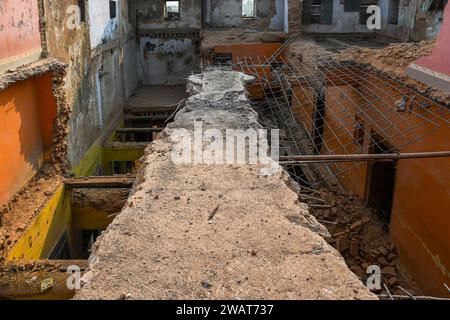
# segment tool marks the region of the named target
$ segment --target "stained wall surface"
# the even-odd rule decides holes
[[[39,26],[39,15],[38,2],[31,0],[24,0],[20,1],[12,0],[2,0],[0,4],[0,74],[8,70],[29,62],[36,60],[40,57],[41,49],[41,38]]]

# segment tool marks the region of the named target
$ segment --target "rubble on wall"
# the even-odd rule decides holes
[[[381,49],[357,48],[348,49],[336,55],[335,59],[340,62],[344,62],[349,61],[364,65],[374,69],[391,78],[393,78],[442,103],[448,105],[450,104],[450,95],[413,79],[407,76],[405,72],[406,68],[421,57],[430,55],[435,44],[435,39],[428,41],[423,41],[416,43],[407,43],[393,44]]]

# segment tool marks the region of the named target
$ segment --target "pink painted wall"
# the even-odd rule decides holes
[[[450,3],[446,7],[444,14],[444,20],[439,33],[437,37],[436,44],[431,55],[426,57],[424,57],[415,62],[415,64],[425,67],[434,71],[442,73],[450,76]]]
[[[41,47],[41,40],[39,26],[39,17],[38,0],[0,0],[0,61],[18,56],[26,55],[29,53],[38,51]]]

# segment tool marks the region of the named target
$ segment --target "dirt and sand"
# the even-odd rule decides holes
[[[423,41],[415,43],[405,43],[393,44],[381,49],[370,49],[364,48],[348,49],[336,55],[335,59],[340,62],[351,61],[359,64],[366,65],[387,76],[400,81],[407,86],[411,87],[443,104],[450,105],[450,94],[441,91],[413,79],[406,75],[406,70],[409,65],[424,56],[430,55],[435,44],[434,40],[429,41]]]
[[[97,242],[90,260],[89,270],[82,279],[83,288],[76,294],[76,299],[376,299],[347,267],[342,257],[318,234],[327,234],[326,230],[308,213],[306,205],[299,202],[297,194],[288,187],[293,182],[280,167],[272,176],[262,174],[260,165],[175,165],[171,158],[173,131],[178,128],[192,129],[194,121],[202,120],[206,128],[218,127],[223,130],[229,123],[235,128],[260,128],[257,115],[251,108],[243,95],[242,86],[236,83],[240,76],[226,72],[204,77],[203,86],[219,78],[237,91],[227,90],[204,92],[196,78],[190,89],[203,94],[201,100],[191,97],[174,122],[149,146],[143,159],[143,165],[127,205]]]

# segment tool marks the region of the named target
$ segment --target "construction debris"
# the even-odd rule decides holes
[[[137,299],[371,299],[376,298],[349,270],[340,256],[317,232],[327,232],[304,208],[296,193],[289,189],[285,182],[289,178],[280,167],[271,175],[262,175],[262,165],[212,165],[202,164],[174,165],[170,151],[175,147],[171,138],[181,128],[192,130],[196,121],[203,121],[204,128],[237,129],[262,128],[255,113],[246,100],[241,81],[246,78],[237,72],[213,71],[193,79],[196,95],[192,96],[171,125],[146,150],[145,160],[128,204],[99,240],[91,257],[89,270],[82,279],[83,288],[76,295],[76,299],[119,299],[125,291]],[[219,92],[213,84],[218,84],[223,90]],[[215,82],[215,78],[223,79],[221,83]],[[174,202],[174,194],[181,198]]]
[[[375,265],[380,267],[382,278],[382,282],[386,284],[391,292],[398,294],[403,294],[402,290],[397,288],[398,284],[408,289],[414,295],[420,294],[418,287],[406,273],[398,258],[395,248],[389,238],[387,223],[376,209],[368,207],[366,203],[353,194],[341,191],[337,188],[332,189],[322,188],[315,195],[330,204],[330,208],[315,208],[310,204],[310,212],[320,221],[328,221],[324,224],[332,236],[327,241],[336,248],[345,259],[348,266],[364,283],[370,275],[367,271],[369,266]],[[316,203],[316,201],[304,199],[308,203]]]
[[[409,65],[422,57],[430,55],[435,44],[435,39],[428,41],[423,41],[415,43],[407,43],[393,44],[381,49],[353,48],[345,50],[335,56],[335,59],[340,62],[350,61],[369,66],[377,71],[382,73],[388,77],[396,79],[409,86],[421,92],[446,105],[450,105],[450,95],[413,79],[406,75],[406,70]]]

